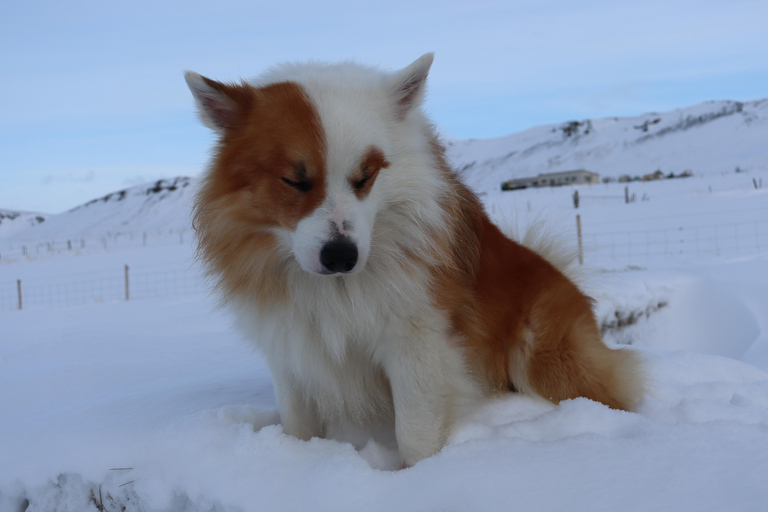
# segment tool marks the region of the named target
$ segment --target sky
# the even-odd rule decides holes
[[[4,0],[0,8],[0,209],[58,213],[113,191],[167,177],[199,175],[204,169],[215,137],[199,123],[182,73],[189,69],[219,80],[251,79],[278,62],[307,60],[336,61],[349,59],[391,70],[401,69],[426,52],[436,52],[430,74],[425,109],[445,138],[496,138],[539,125],[574,120],[662,112],[711,100],[753,100],[768,97],[768,4],[765,0],[691,1],[540,0],[402,1],[268,1],[166,2],[135,0],[131,2]]]

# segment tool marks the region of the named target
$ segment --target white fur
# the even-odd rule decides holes
[[[197,107],[200,120],[207,127],[221,135],[226,131],[214,114],[211,108],[215,103],[218,108],[232,106],[227,104],[226,98],[208,84],[202,76],[188,70],[184,75],[188,86],[193,94]]]

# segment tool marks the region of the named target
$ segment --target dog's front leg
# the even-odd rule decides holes
[[[273,370],[272,373],[278,407],[282,426],[285,433],[303,440],[308,440],[314,437],[324,437],[325,433],[317,411],[317,407],[312,398],[307,395],[287,372]]]
[[[459,350],[452,346],[444,332],[423,328],[415,328],[412,338],[397,341],[384,366],[390,382],[394,401],[396,437],[402,465],[409,466],[438,452],[444,445],[448,436],[452,413],[465,388],[471,387],[465,375],[463,362]]]

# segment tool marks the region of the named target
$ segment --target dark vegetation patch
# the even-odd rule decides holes
[[[680,131],[685,131],[691,128],[704,125],[720,118],[738,114],[743,112],[743,103],[737,102],[729,102],[719,110],[696,116],[690,115],[671,126],[666,127],[654,133],[650,133],[638,139],[638,143],[656,137],[660,137],[672,133]],[[648,132],[648,126],[645,126],[644,132]],[[642,129],[643,125],[639,126],[634,128]]]
[[[563,133],[564,137],[567,138],[580,135],[589,135],[592,130],[592,123],[589,119],[585,121],[571,121],[564,123],[559,126],[559,130]]]
[[[659,300],[658,302],[650,304],[644,309],[626,310],[616,309],[614,313],[601,321],[600,329],[603,336],[610,333],[615,334],[630,326],[637,324],[642,319],[646,319],[661,309],[667,306],[668,302],[664,300]]]

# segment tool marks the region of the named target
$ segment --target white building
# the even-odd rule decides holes
[[[513,179],[506,182],[502,182],[501,186],[502,190],[512,190],[533,187],[556,186],[578,184],[595,184],[599,183],[599,174],[582,169],[577,170],[540,174],[536,177],[522,178]]]

